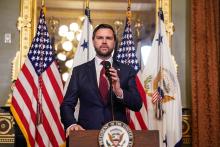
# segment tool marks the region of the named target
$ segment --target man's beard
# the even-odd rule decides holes
[[[97,55],[101,57],[110,57],[114,49],[110,50],[107,50],[109,51],[104,53],[102,52],[96,48],[95,47],[96,53]]]

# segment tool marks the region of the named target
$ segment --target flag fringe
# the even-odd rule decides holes
[[[28,147],[31,147],[29,140],[29,138],[27,134],[27,132],[24,126],[17,113],[13,105],[11,105],[10,108],[11,111],[15,120],[16,120],[16,122],[18,125],[20,129],[23,134],[23,136],[24,136]]]

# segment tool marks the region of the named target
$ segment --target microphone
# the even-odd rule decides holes
[[[104,65],[105,70],[105,74],[107,77],[109,81],[110,87],[110,97],[111,103],[112,117],[113,122],[115,120],[114,111],[114,105],[112,93],[112,81],[110,71],[109,69],[111,68],[111,63],[109,61],[105,61],[103,67]]]
[[[105,71],[105,75],[106,75],[111,85],[111,80],[112,82],[111,77],[110,70],[109,70],[111,67],[111,63],[109,61],[105,61],[104,64]]]

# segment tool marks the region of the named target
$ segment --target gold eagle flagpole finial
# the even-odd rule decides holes
[[[132,6],[131,5],[131,0],[128,0],[128,7]]]
[[[159,0],[159,8],[162,8],[162,0]]]
[[[46,11],[45,0],[42,0],[41,2],[41,6],[44,13],[45,15],[46,13]]]
[[[131,23],[131,15],[132,17],[131,10],[131,0],[128,0],[127,14],[128,23]]]
[[[89,0],[86,0],[86,8],[89,8]]]

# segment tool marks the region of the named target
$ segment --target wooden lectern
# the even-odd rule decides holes
[[[98,141],[99,130],[87,130],[85,131],[74,131],[70,133],[69,138],[69,147],[97,147],[99,146]],[[132,131],[134,136],[134,142],[133,146],[136,147],[159,147],[159,132],[158,130],[144,131],[134,131],[136,130]]]

